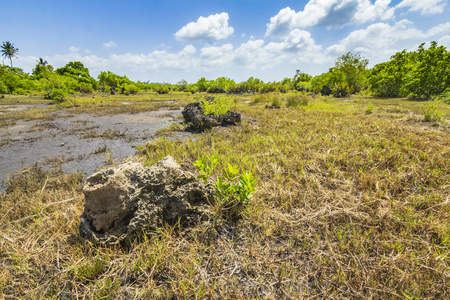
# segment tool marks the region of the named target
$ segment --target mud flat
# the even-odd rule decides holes
[[[148,141],[154,140],[156,131],[181,120],[181,109],[171,110],[167,108],[155,111],[148,111],[135,114],[120,114],[100,116],[85,113],[71,115],[62,110],[54,112],[54,120],[41,120],[27,121],[19,120],[13,125],[0,128],[0,193],[6,190],[8,178],[18,171],[26,167],[37,163],[46,167],[60,166],[64,172],[82,172],[87,175],[92,173],[112,160],[116,162],[135,154],[135,146],[144,144]],[[180,133],[173,138],[186,138],[189,133]]]

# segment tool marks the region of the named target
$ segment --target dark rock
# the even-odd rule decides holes
[[[111,95],[115,95],[116,91],[115,93],[115,87],[111,87],[110,89]]]
[[[212,113],[207,115],[204,114],[204,109],[200,106],[203,102],[195,102],[187,105],[182,112],[184,118],[186,123],[190,124],[194,127],[200,129],[205,129],[220,126],[238,125],[241,121],[241,115],[238,113],[230,111],[224,114],[220,115],[216,115]],[[213,101],[215,97],[208,97],[206,101]]]
[[[192,173],[182,170],[172,157],[168,156],[151,167],[145,167],[137,163],[127,163],[98,172],[88,177],[83,188],[86,201],[79,229],[82,237],[101,245],[121,245],[128,246],[145,232],[149,232],[168,223],[177,222],[179,218],[186,222],[196,222],[203,217],[209,217],[211,213],[209,202],[213,200],[214,190],[213,186],[198,180]]]
[[[328,86],[324,85],[320,92],[322,95],[323,96],[327,96],[331,94],[332,92],[332,91]]]
[[[274,105],[267,105],[266,103],[265,108],[268,109],[280,109],[280,106]]]

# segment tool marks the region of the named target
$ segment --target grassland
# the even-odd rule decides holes
[[[187,141],[173,141],[163,138],[143,146],[133,159],[149,165],[170,154],[182,165],[193,170],[192,163],[201,156],[219,154],[221,165],[235,164],[259,177],[258,188],[241,219],[230,221],[221,220],[214,228],[207,224],[184,228],[179,224],[170,224],[153,232],[129,249],[102,248],[80,239],[78,233],[79,218],[83,210],[82,175],[44,171],[32,166],[11,182],[7,192],[0,197],[0,296],[7,299],[26,298],[83,299],[356,299],[450,299],[450,130],[449,126],[450,104],[432,102],[441,121],[424,122],[424,110],[430,103],[403,99],[377,99],[370,97],[343,99],[320,97],[300,99],[298,105],[284,96],[270,95],[253,102],[254,96],[231,96],[236,102],[236,110],[244,115],[244,122],[239,126],[216,129],[196,135]],[[64,109],[90,109],[112,113],[130,106],[121,104],[125,99],[118,97],[93,103]],[[201,96],[180,95],[175,105],[181,105]],[[273,101],[277,96],[281,109],[266,109],[265,104]],[[147,99],[141,98],[136,103],[144,103]]]

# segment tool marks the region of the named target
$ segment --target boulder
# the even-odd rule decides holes
[[[182,112],[184,118],[186,123],[190,124],[196,128],[202,129],[206,129],[218,126],[223,126],[236,125],[241,122],[241,114],[231,111],[226,112],[226,113],[221,115],[217,115],[213,113],[206,115],[204,113],[204,109],[200,106],[203,102],[195,102],[187,105]],[[208,96],[207,101],[214,101],[214,97],[210,100]]]
[[[211,214],[209,202],[213,200],[214,192],[213,186],[198,180],[192,173],[182,170],[179,164],[172,157],[167,156],[151,167],[144,167],[138,163],[128,163],[100,171],[88,177],[83,188],[85,199],[85,205],[79,229],[81,236],[97,244],[106,245],[120,245],[129,246],[132,241],[142,236],[143,232],[149,232],[168,223],[175,223],[180,219],[188,223],[197,221]]]
[[[324,85],[321,90],[320,92],[322,95],[323,96],[327,96],[331,94],[332,92],[332,91],[328,86]]]
[[[115,89],[115,88],[113,85],[110,89],[110,91],[111,95],[115,95],[116,94]]]

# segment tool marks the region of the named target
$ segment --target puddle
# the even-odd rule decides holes
[[[174,110],[163,109],[163,110],[144,112],[136,114],[122,114],[102,116],[86,114],[67,115],[64,111],[59,111],[56,119],[49,121],[28,121],[18,120],[16,124],[8,127],[0,128],[0,146],[0,165],[0,192],[5,191],[9,175],[35,163],[50,167],[52,166],[51,159],[56,157],[65,162],[60,166],[65,173],[82,172],[86,175],[90,175],[101,167],[107,165],[107,151],[111,154],[112,159],[117,163],[126,157],[133,156],[137,145],[143,145],[147,142],[155,139],[155,132],[159,129],[180,121],[182,109]],[[186,138],[189,133],[180,133],[174,138]]]

